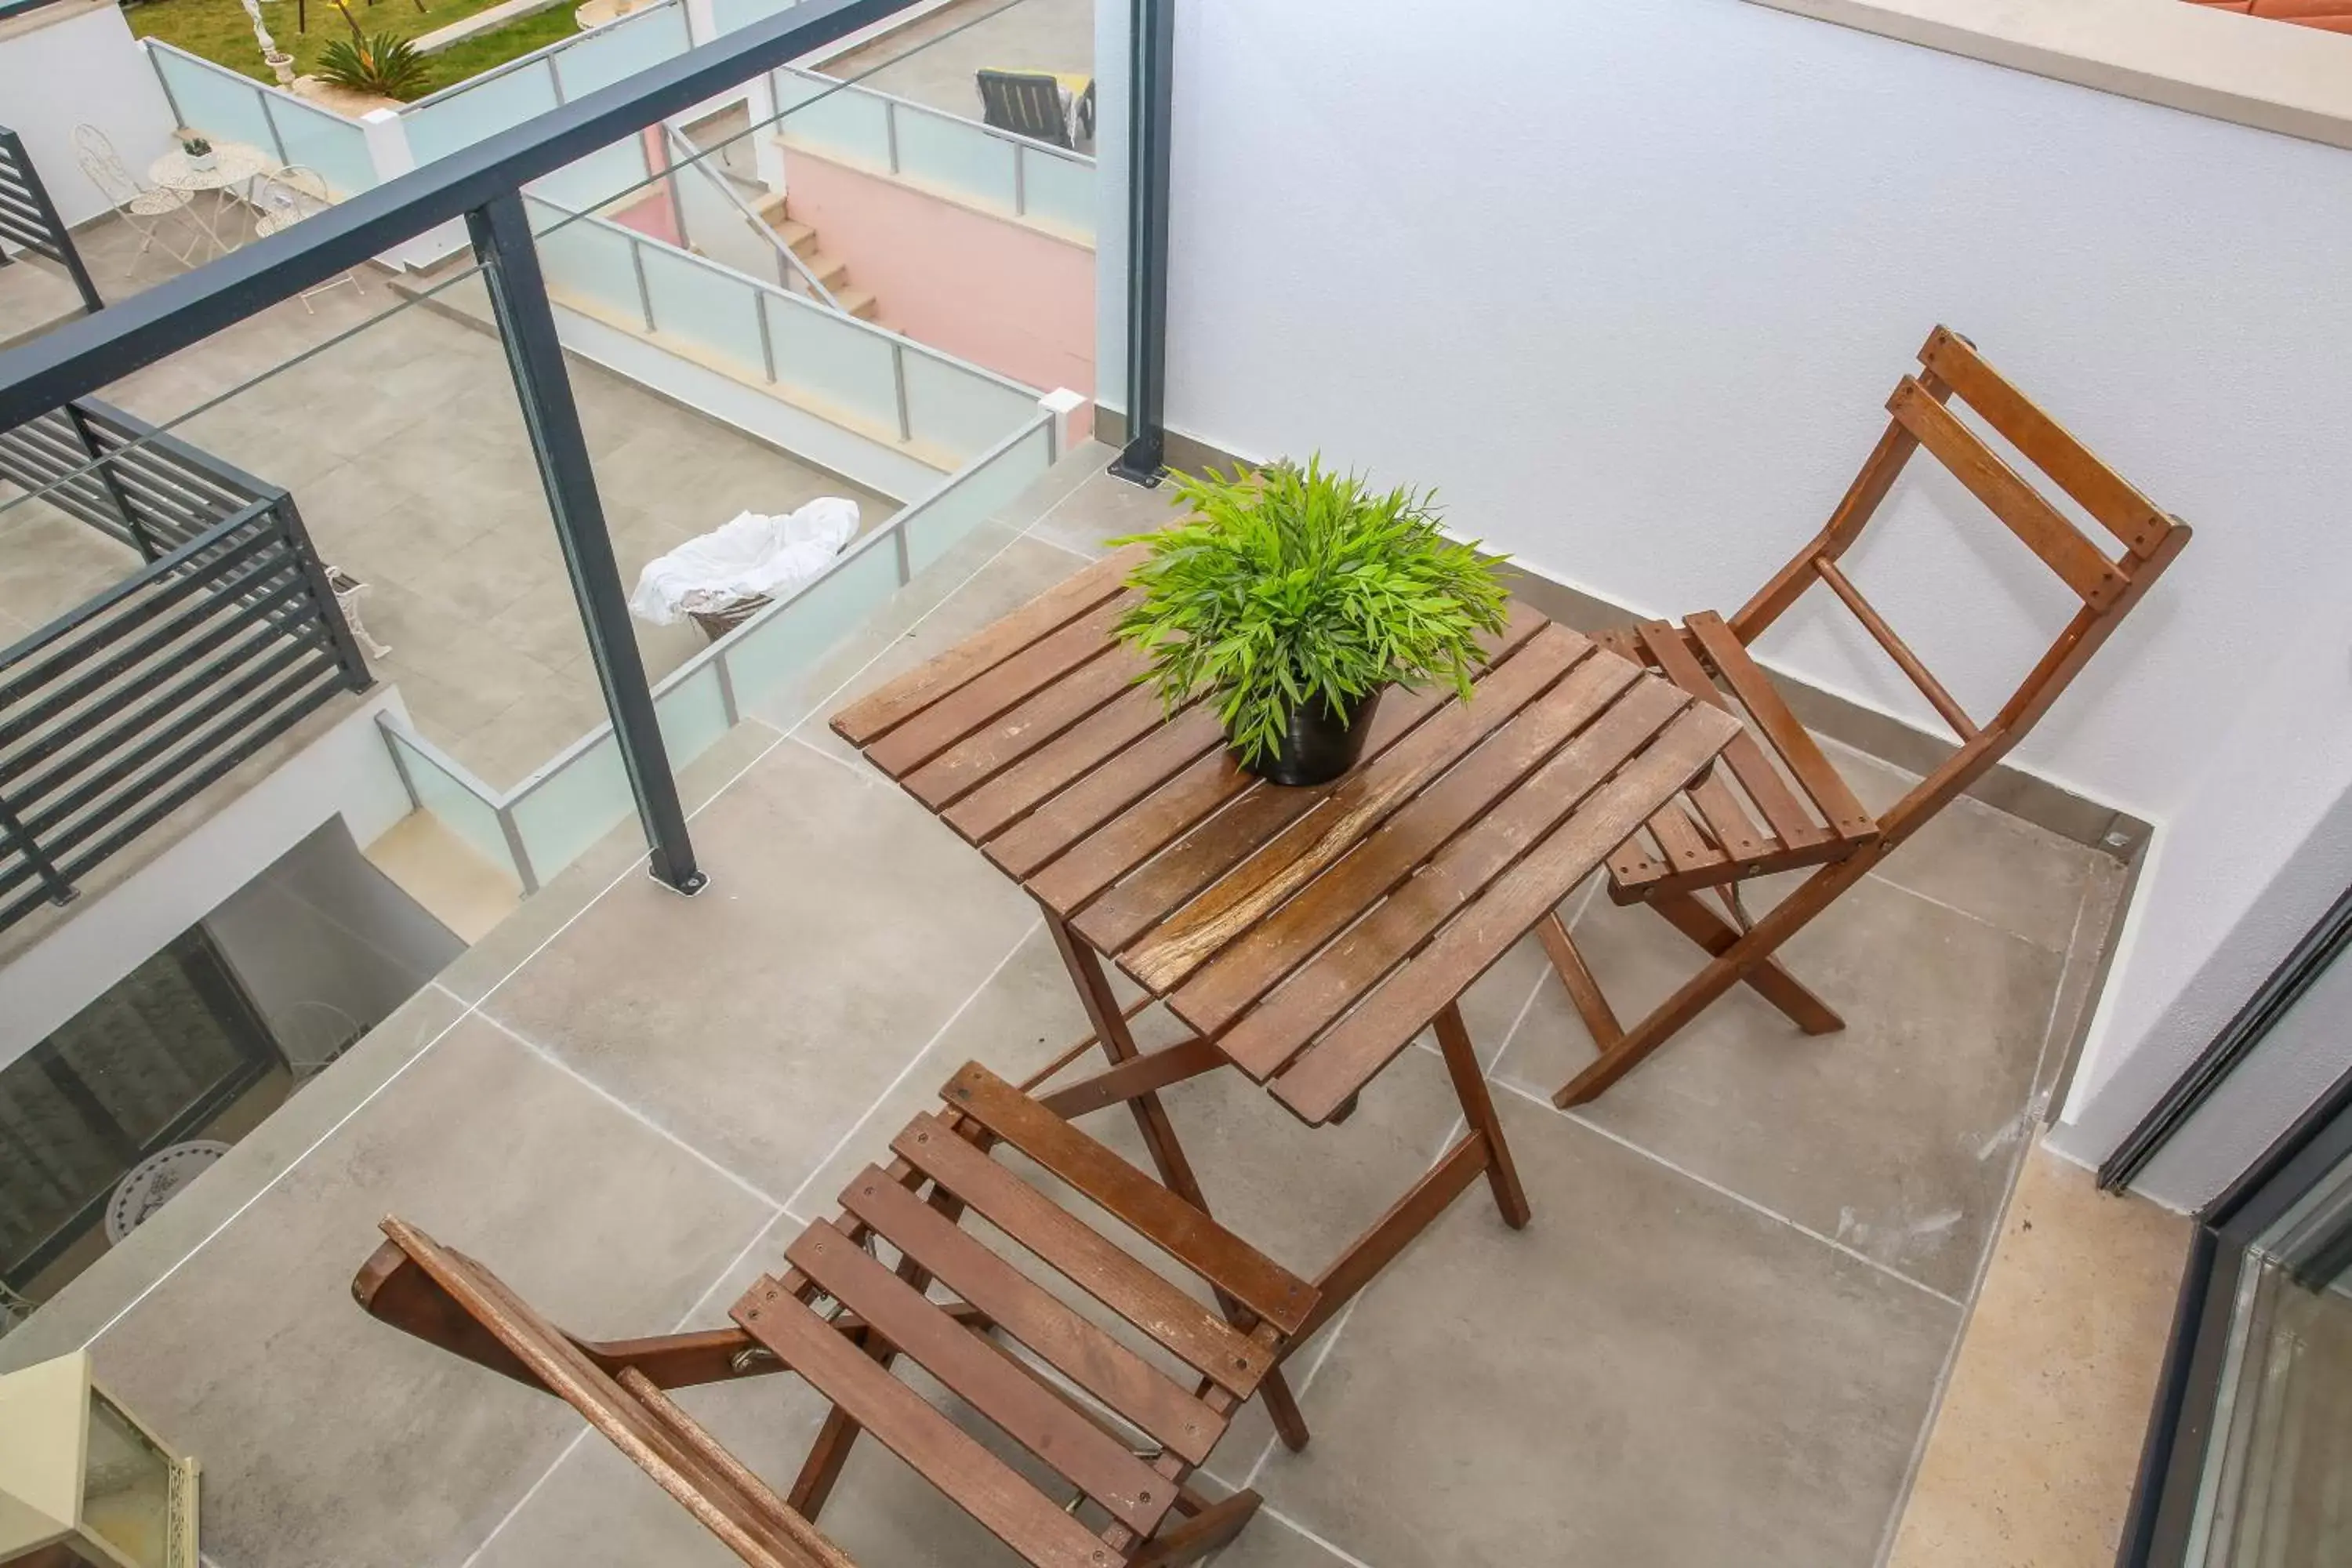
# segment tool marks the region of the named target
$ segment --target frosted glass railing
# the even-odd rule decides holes
[[[653,173],[643,136],[632,134],[599,149],[532,182],[529,188],[570,211],[591,211],[640,186]]]
[[[1091,242],[1095,232],[1095,164],[1090,158],[861,86],[850,85],[789,65],[771,73],[784,142],[843,163],[891,175],[985,210],[1004,214]]]
[[[556,109],[563,101],[548,51],[521,58],[504,68],[453,86],[404,107],[400,113],[414,159],[420,164],[443,157]]]
[[[817,577],[772,604],[654,686],[654,705],[670,765],[679,770],[708,751],[753,707],[772,708],[814,670],[824,655],[919,573],[1047,471],[1057,458],[1055,415],[1037,409],[1027,422],[948,478],[938,489],[856,541]],[[430,811],[491,865],[512,874],[528,895],[628,817],[633,800],[610,724],[603,724],[570,745],[509,792],[495,792],[401,723],[383,716],[378,721],[415,806]]]
[[[399,110],[415,160],[423,163],[455,152],[685,52],[692,45],[681,0],[665,3],[558,42],[426,97]],[[599,201],[622,188],[617,183],[599,193],[581,193]]]
[[[574,37],[549,51],[548,58],[554,64],[564,99],[570,101],[683,53],[692,46],[683,5],[666,4],[622,17]]]
[[[613,325],[643,327],[696,360],[755,384],[763,382],[877,439],[900,443],[938,466],[959,465],[992,446],[1034,414],[1037,392],[1020,384],[784,289],[601,217],[570,214],[539,195],[525,199],[550,287],[559,302],[595,313]]]
[[[415,806],[428,811],[487,863],[514,878],[525,892],[537,890],[528,862],[519,860],[502,806],[502,797],[427,741],[390,716],[380,714],[377,721],[406,791]]]
[[[339,200],[378,184],[364,130],[359,123],[159,40],[148,39],[143,45],[178,125],[198,132],[214,141],[241,142],[262,149],[280,164],[299,164],[318,170]]]

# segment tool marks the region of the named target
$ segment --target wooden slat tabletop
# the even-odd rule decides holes
[[[1134,682],[1144,663],[1108,636],[1134,593],[1125,584],[1144,549],[1134,545],[1087,568],[1009,616],[836,713],[832,727],[1241,1068],[1309,1123],[1327,1121],[1552,907],[1690,784],[1742,732],[1732,713],[1517,604],[1465,703],[1444,689],[1384,693],[1359,766],[1322,787],[1278,787],[1252,777],[1228,756],[1214,715],[1198,704],[1170,717]],[[1777,797],[1765,804],[1776,829],[1791,826]]]

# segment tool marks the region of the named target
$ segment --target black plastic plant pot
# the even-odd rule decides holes
[[[1279,785],[1315,785],[1336,779],[1353,766],[1360,755],[1381,694],[1376,691],[1359,703],[1344,721],[1328,705],[1318,702],[1294,707],[1280,746],[1254,763],[1244,764],[1249,772]]]

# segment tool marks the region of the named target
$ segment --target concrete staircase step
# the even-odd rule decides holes
[[[836,302],[845,313],[868,321],[876,321],[878,316],[878,307],[874,295],[865,289],[851,288],[833,290]]]

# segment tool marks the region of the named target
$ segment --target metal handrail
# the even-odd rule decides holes
[[[694,168],[736,208],[740,218],[757,234],[771,243],[783,262],[789,265],[827,306],[846,315],[845,309],[792,247],[738,192],[725,174],[710,169],[702,153],[676,127],[666,122],[663,127],[667,144],[674,153],[683,149],[687,155],[684,166]],[[665,176],[675,179],[680,165],[673,163]]]

